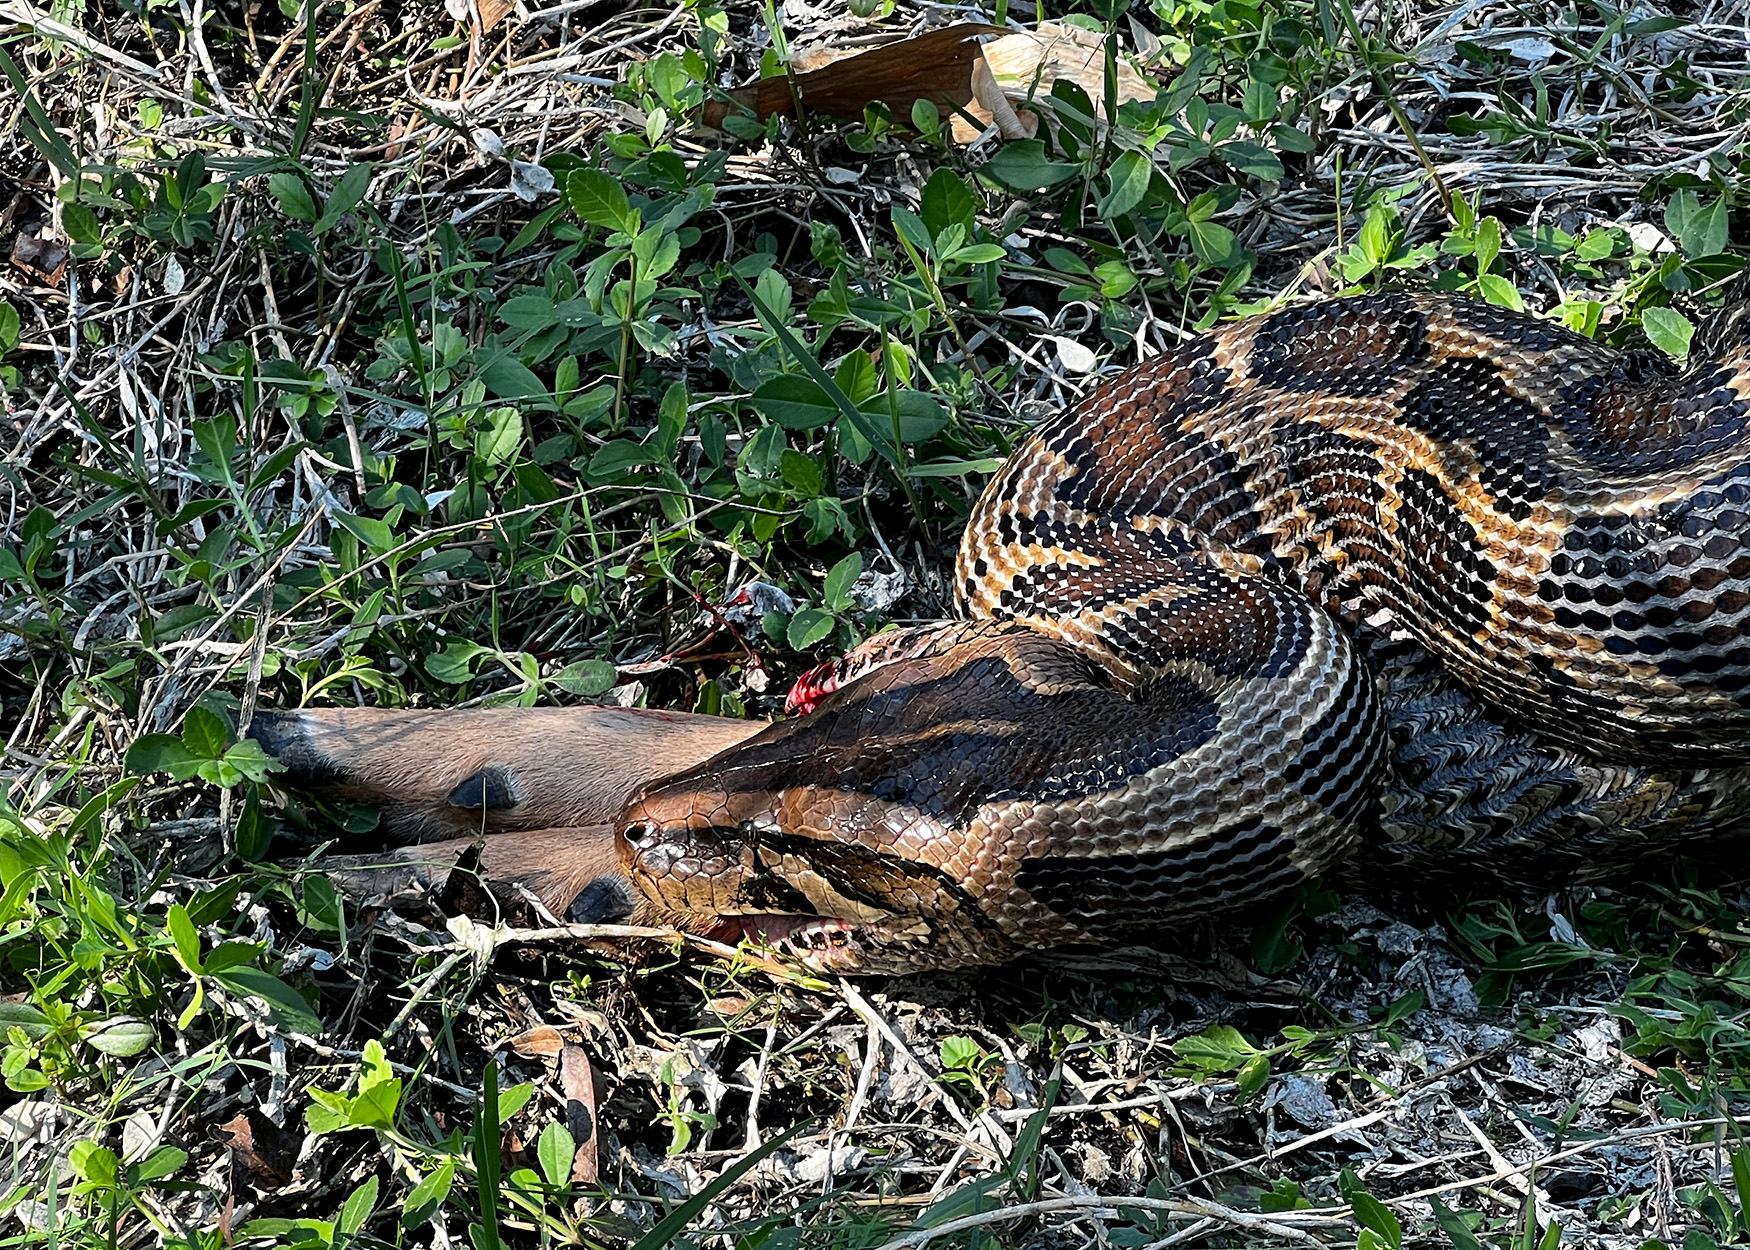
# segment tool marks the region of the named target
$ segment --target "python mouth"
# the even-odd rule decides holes
[[[714,940],[730,943],[745,941],[750,945],[807,960],[832,959],[836,954],[853,959],[860,944],[858,940],[859,924],[839,917],[786,913],[745,913],[719,916],[719,922],[707,936]]]

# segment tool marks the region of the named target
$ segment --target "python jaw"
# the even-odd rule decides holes
[[[892,875],[869,871],[871,857],[857,849],[780,831],[767,819],[751,819],[728,825],[704,823],[689,815],[663,820],[654,816],[663,799],[648,795],[630,808],[619,832],[623,865],[634,889],[665,912],[673,925],[724,942],[746,941],[825,973],[899,973],[942,966],[941,936],[925,917],[884,908],[869,892],[870,878]]]
[[[755,767],[744,789],[716,784],[710,761],[699,769],[658,783],[629,805],[618,827],[622,868],[645,902],[677,927],[725,941],[748,940],[825,973],[891,974],[1007,959],[1015,951],[953,879],[914,858],[888,852],[864,837],[872,826],[904,825],[917,837],[928,822],[907,804],[883,802],[868,795],[799,786],[761,787]],[[771,728],[772,737],[795,735],[798,721]]]

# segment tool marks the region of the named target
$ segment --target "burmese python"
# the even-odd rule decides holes
[[[1750,352],[1722,314],[1681,372],[1659,356],[1619,352],[1545,321],[1462,300],[1395,293],[1300,305],[1216,329],[1114,378],[1024,440],[981,495],[959,549],[956,623],[880,636],[807,686],[808,711],[642,793],[619,821],[623,861],[641,894],[683,924],[736,928],[825,967],[889,970],[1000,960],[1024,948],[1136,938],[1361,862],[1483,869],[1502,878],[1622,862],[1659,845],[1729,829],[1744,819],[1750,796]]]

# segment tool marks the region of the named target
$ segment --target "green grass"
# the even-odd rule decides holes
[[[1314,894],[1246,932],[1198,933],[1181,960],[823,989],[647,946],[617,958],[575,946],[512,944],[481,960],[433,914],[362,911],[307,865],[329,845],[370,846],[369,813],[279,813],[265,795],[274,765],[238,735],[258,705],[526,705],[603,697],[731,715],[774,711],[789,678],[889,621],[944,614],[943,572],[976,488],[1030,423],[1089,386],[1088,358],[1119,366],[1201,327],[1301,294],[1429,285],[1547,314],[1586,333],[1679,356],[1741,263],[1743,154],[1721,139],[1750,106],[1721,14],[1487,5],[1459,23],[1332,0],[1200,0],[1021,14],[1070,20],[1150,59],[1154,99],[1098,103],[1067,79],[1032,104],[1054,124],[1028,142],[952,147],[934,109],[796,124],[734,116],[723,138],[689,128],[701,103],[819,33],[819,18],[699,2],[664,14],[599,6],[470,36],[438,7],[289,4],[254,9],[72,4],[0,41],[12,266],[0,279],[0,382],[12,428],[0,548],[0,691],[10,778],[0,819],[0,1068],[12,1117],[9,1245],[736,1245],[1024,1244],[1161,1242],[1554,1245],[1551,1232],[1700,1247],[1742,1240],[1750,973],[1741,903],[1701,869],[1634,892],[1491,904],[1415,919],[1414,958],[1465,978],[1475,1005],[1433,1002],[1386,937]],[[1287,1076],[1314,1077],[1351,1119],[1466,1056],[1488,1056],[1439,1087],[1515,1165],[1532,1149],[1603,1178],[1596,1193],[1504,1179],[1479,1143],[1404,1115],[1290,1154],[1268,1139]],[[549,1051],[506,1042],[550,1025],[596,1061],[595,1181],[572,1180],[581,1121]],[[740,618],[721,609],[750,580],[782,589],[793,607]],[[1613,1019],[1618,1054],[1575,1058],[1574,1037]]]

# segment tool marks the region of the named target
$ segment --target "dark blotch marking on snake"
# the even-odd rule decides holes
[[[1499,507],[1516,522],[1524,522],[1533,514],[1533,506],[1562,482],[1549,460],[1550,432],[1540,412],[1510,392],[1497,364],[1481,358],[1460,358],[1442,362],[1401,400],[1404,423],[1443,443],[1467,443],[1480,463],[1479,482]]]
[[[1361,397],[1384,394],[1396,386],[1404,365],[1427,356],[1426,316],[1405,296],[1360,297],[1288,308],[1267,316],[1254,334],[1247,372],[1256,383],[1296,394],[1316,393],[1336,397]]]

